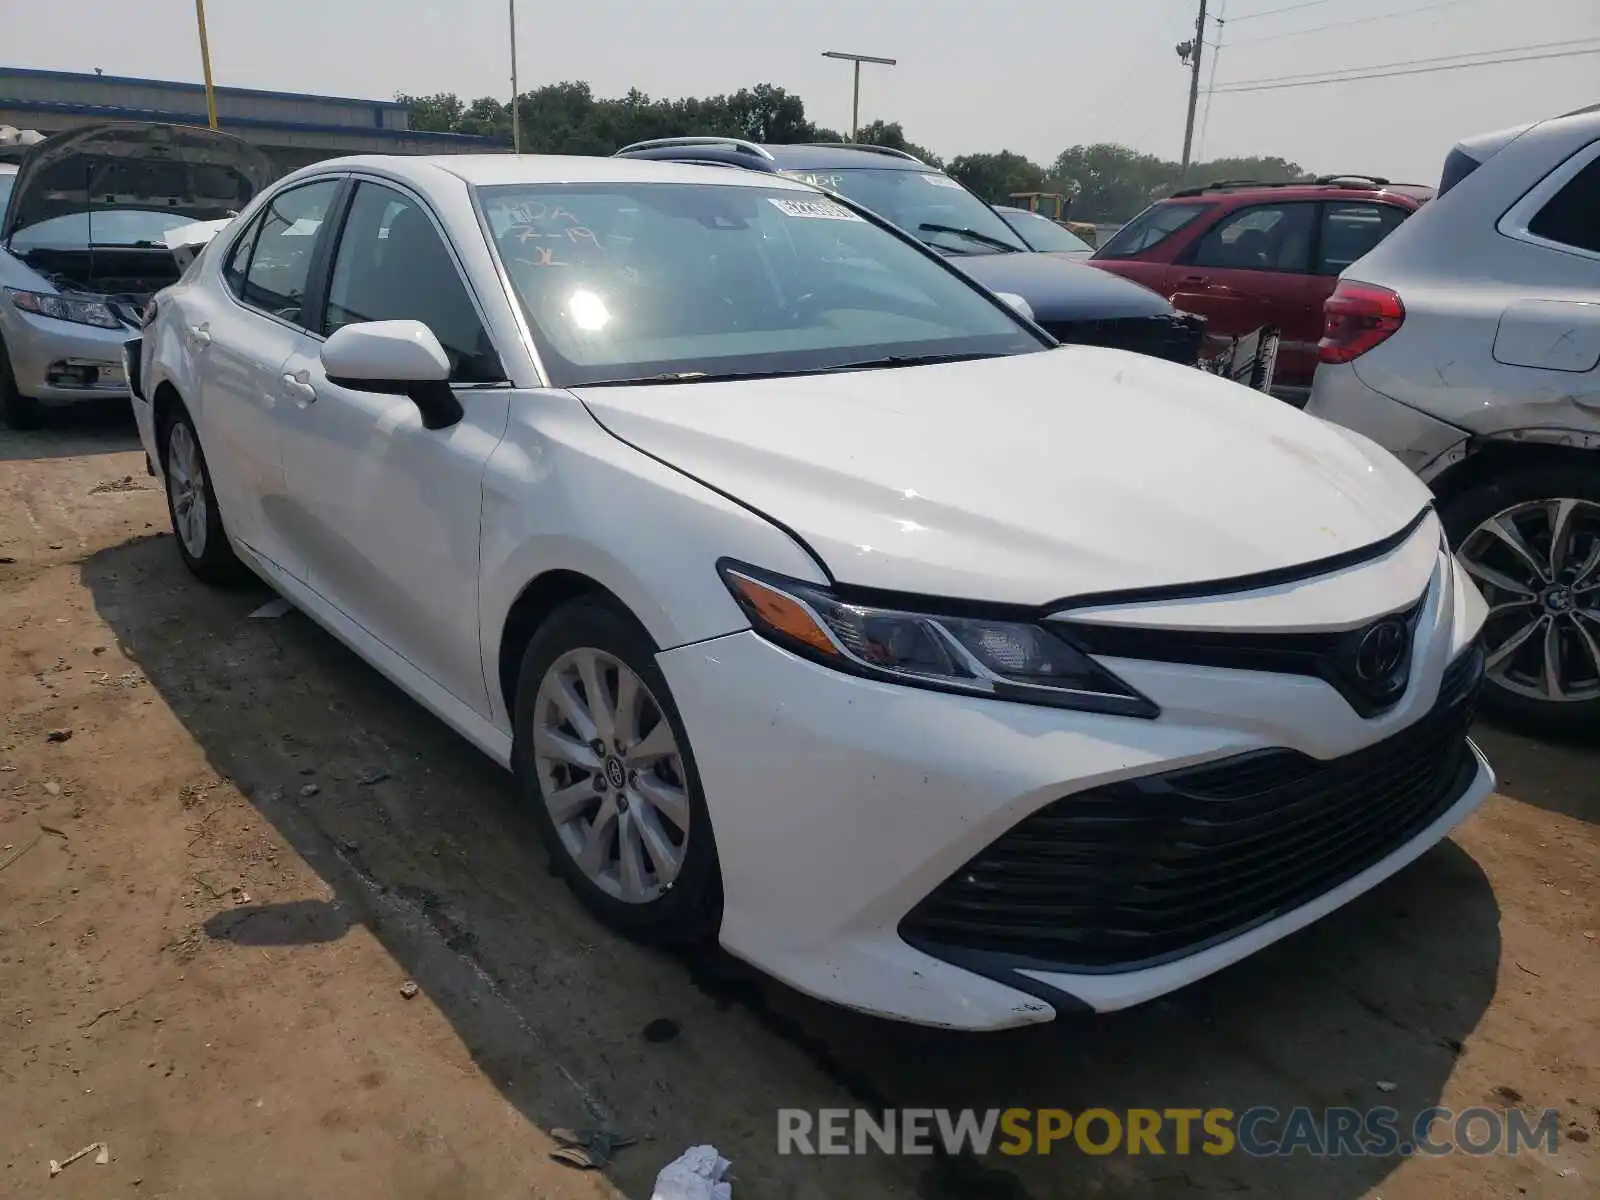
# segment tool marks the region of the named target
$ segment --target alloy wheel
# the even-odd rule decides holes
[[[1463,566],[1481,587],[1490,606],[1485,628],[1488,679],[1511,693],[1546,702],[1576,702],[1600,699],[1600,504],[1570,497],[1521,502],[1480,523],[1462,542],[1457,554]]]
[[[176,532],[190,556],[197,560],[203,557],[206,549],[208,511],[203,464],[197,443],[188,424],[180,420],[171,427],[168,441],[167,478]]]
[[[670,725],[646,683],[620,659],[595,648],[579,647],[555,659],[541,681],[534,705],[531,739],[535,767],[543,801],[564,848],[587,878],[608,895],[629,904],[646,904],[660,897],[672,884],[683,864],[688,845],[691,808],[683,759]]]

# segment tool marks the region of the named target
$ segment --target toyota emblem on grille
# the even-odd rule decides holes
[[[1398,618],[1388,618],[1373,625],[1364,632],[1356,648],[1354,659],[1355,675],[1361,683],[1370,687],[1381,687],[1388,682],[1404,661],[1408,647],[1409,633],[1407,625]]]

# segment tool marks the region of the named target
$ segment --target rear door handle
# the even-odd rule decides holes
[[[294,373],[286,372],[282,376],[284,385],[299,404],[304,405],[313,402],[317,399],[316,390],[308,380]]]
[[[212,342],[212,336],[207,323],[188,327],[188,338],[192,346],[198,349],[202,349],[209,346]]]

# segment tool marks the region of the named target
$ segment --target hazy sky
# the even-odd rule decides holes
[[[1193,31],[1193,0],[1063,0],[1005,4],[950,0],[813,0],[802,6],[747,0],[571,0],[518,0],[520,84],[587,79],[598,95],[620,95],[634,85],[652,96],[705,95],[768,81],[800,94],[812,119],[843,130],[849,126],[850,66],[819,57],[825,48],[896,57],[900,66],[863,68],[862,119],[899,119],[911,138],[943,156],[1008,147],[1047,163],[1063,146],[1113,140],[1174,159],[1180,153],[1188,79],[1173,48]],[[1196,155],[1279,154],[1315,170],[1364,171],[1433,183],[1446,150],[1459,138],[1600,102],[1600,54],[1363,81],[1215,96]],[[208,0],[207,16],[217,84],[383,98],[398,92],[508,93],[507,0]],[[1492,50],[1600,48],[1600,0],[1210,0],[1226,19],[1216,85]],[[81,0],[52,4],[11,0],[0,60],[9,65],[191,80],[201,77],[192,0]]]

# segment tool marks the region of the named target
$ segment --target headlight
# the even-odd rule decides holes
[[[70,322],[111,329],[119,329],[124,326],[106,303],[97,300],[79,299],[53,294],[36,293],[7,287],[5,291],[13,304],[19,309],[39,315]]]
[[[966,615],[924,613],[850,602],[823,588],[726,561],[719,566],[724,582],[759,634],[810,659],[847,672],[906,684],[1020,702],[1147,718],[1160,715],[1156,705],[1080,651],[1061,634],[1041,623]]]

